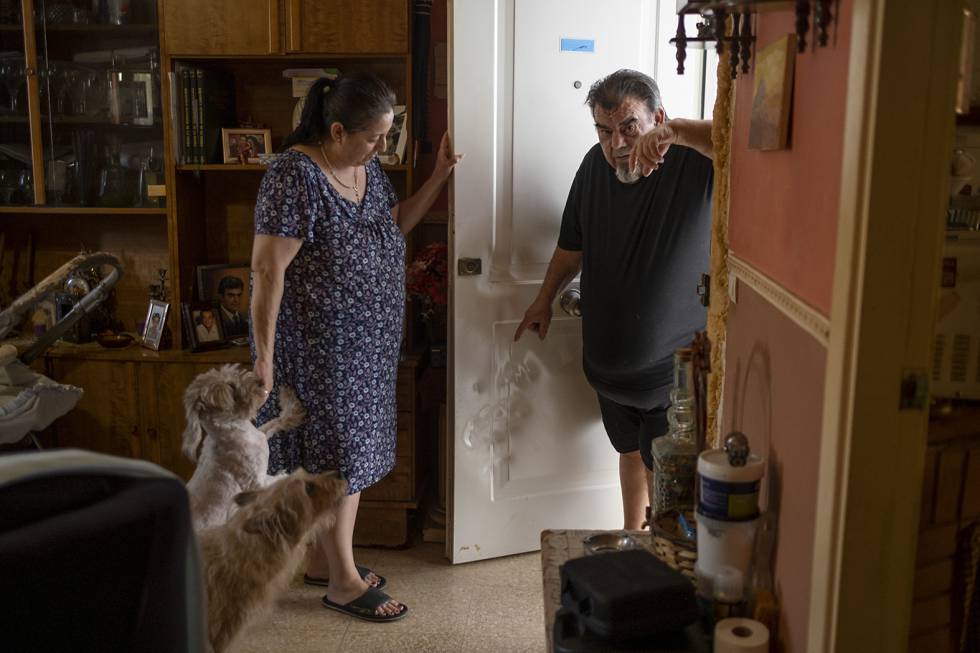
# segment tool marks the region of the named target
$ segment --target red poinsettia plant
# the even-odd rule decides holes
[[[447,303],[448,273],[448,249],[446,243],[436,242],[428,245],[421,249],[408,267],[406,273],[406,289],[411,297],[419,300],[421,307],[421,318],[427,321],[432,318],[438,307],[444,307]]]

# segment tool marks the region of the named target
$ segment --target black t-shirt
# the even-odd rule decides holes
[[[689,345],[696,331],[704,329],[707,317],[696,290],[701,274],[708,272],[713,168],[711,160],[692,149],[675,145],[670,148],[659,170],[633,184],[620,183],[597,143],[586,155],[573,181],[563,215],[558,247],[582,252],[581,294],[584,369],[589,382],[601,394],[617,402],[646,410],[666,404],[672,377],[673,350]]]

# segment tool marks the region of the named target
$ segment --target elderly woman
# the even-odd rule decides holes
[[[253,291],[251,306],[254,370],[264,381],[271,398],[259,414],[260,423],[273,418],[280,386],[294,387],[309,416],[300,428],[270,440],[270,474],[302,468],[314,473],[337,468],[348,478],[349,492],[338,508],[336,525],[320,532],[309,558],[305,582],[326,587],[323,606],[373,622],[403,618],[409,609],[381,591],[386,580],[355,564],[351,540],[361,491],[387,475],[394,465],[396,434],[395,386],[404,311],[405,236],[427,212],[461,156],[454,153],[447,135],[441,141],[433,174],[413,196],[400,202],[378,159],[393,121],[394,95],[384,82],[368,74],[346,74],[335,80],[320,79],[309,89],[299,127],[284,141],[283,151],[262,179],[255,211],[255,236],[252,255]]]

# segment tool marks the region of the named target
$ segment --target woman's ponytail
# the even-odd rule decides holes
[[[296,144],[316,145],[328,138],[331,125],[336,122],[341,124],[347,132],[359,131],[373,120],[393,110],[395,95],[384,81],[370,74],[357,72],[342,75],[335,79],[320,78],[312,85],[307,93],[299,125],[284,140],[280,150],[285,150]]]
[[[284,140],[280,150],[285,150],[296,144],[319,143],[324,139],[329,128],[324,119],[326,98],[332,80],[322,76],[311,86],[306,94],[299,124]]]

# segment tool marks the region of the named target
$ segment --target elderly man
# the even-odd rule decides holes
[[[583,362],[586,377],[596,391],[604,427],[620,458],[620,476],[626,529],[640,528],[648,502],[647,475],[652,467],[651,440],[667,432],[666,415],[674,349],[689,344],[695,332],[704,328],[707,315],[695,291],[701,274],[708,270],[713,169],[710,121],[667,120],[656,81],[637,71],[620,70],[593,84],[587,97],[599,142],[584,157],[570,189],[555,250],[541,288],[516,331],[515,341],[529,328],[544,340],[552,317],[552,305],[557,294],[581,271]]]
[[[239,278],[231,275],[221,278],[218,287],[218,294],[220,317],[223,331],[226,338],[233,338],[248,335],[248,326],[246,318],[241,309],[242,298],[244,293],[244,282]]]

